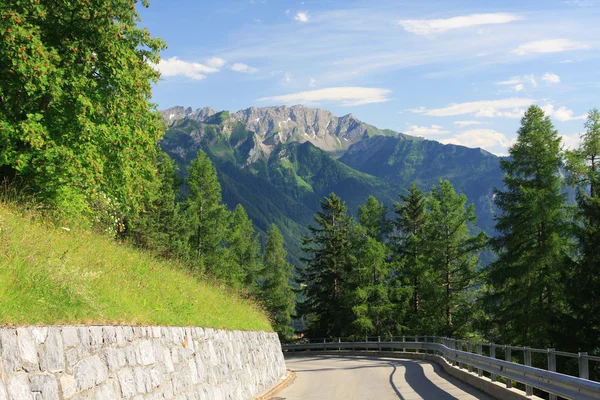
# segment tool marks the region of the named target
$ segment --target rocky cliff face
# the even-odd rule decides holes
[[[255,133],[263,151],[267,153],[280,143],[301,142],[310,142],[322,149],[329,152],[343,152],[351,145],[369,137],[379,135],[397,136],[397,132],[380,130],[357,119],[351,113],[340,118],[325,110],[305,107],[300,105],[290,107],[286,106],[268,107],[261,108],[251,107],[232,114],[227,113],[226,118],[217,122],[222,122],[224,133],[233,131],[233,127],[240,123],[244,125],[246,130]],[[192,120],[206,124],[215,124],[214,118],[216,111],[208,107],[196,110],[178,106],[161,112],[166,122],[172,127],[186,120]]]

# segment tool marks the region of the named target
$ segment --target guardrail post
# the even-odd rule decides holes
[[[524,347],[524,364],[527,366],[531,366],[532,361],[531,354],[531,348],[529,347]],[[526,396],[532,396],[533,394],[533,387],[529,385],[526,385]]]
[[[505,345],[505,361],[509,362],[513,362],[512,361],[511,349],[509,345]],[[506,379],[506,387],[510,389],[511,387],[512,389],[512,383],[511,379],[507,378]]]
[[[478,342],[477,345],[477,353],[478,355],[482,355],[482,343]],[[481,377],[483,376],[483,369],[479,368],[477,368],[478,372],[478,376]]]
[[[494,343],[490,343],[490,358],[491,358],[495,360],[496,358],[495,348],[495,344]],[[490,377],[492,382],[496,382],[497,381],[497,377],[495,373],[491,372],[491,377]]]
[[[405,342],[405,336],[402,336],[402,342]],[[403,348],[403,352],[406,352],[406,348]]]
[[[416,336],[415,335],[414,340],[415,343],[418,342],[418,336]],[[419,353],[419,350],[417,349],[415,349],[416,353]]]
[[[472,353],[472,345],[470,340],[468,340],[467,343],[467,351],[470,353]],[[468,371],[470,374],[473,370],[473,367],[470,365],[468,365]]]
[[[548,371],[555,372],[556,372],[556,354],[554,353],[555,349],[554,348],[550,348],[549,350],[548,348]],[[557,395],[553,394],[549,394],[549,400],[557,400]]]
[[[587,359],[588,353],[586,352],[580,352],[578,353],[579,365],[579,377],[583,379],[588,379],[589,381],[589,370],[588,357]]]

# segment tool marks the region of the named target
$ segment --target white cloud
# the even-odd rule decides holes
[[[387,89],[359,87],[334,87],[322,89],[302,92],[291,94],[261,98],[259,101],[268,102],[274,102],[286,104],[314,104],[324,102],[337,102],[343,106],[354,106],[366,104],[386,102],[389,101],[388,95],[391,91]]]
[[[296,12],[298,13],[294,16],[294,20],[304,23],[307,23],[309,20],[309,15],[305,12]]]
[[[513,90],[516,92],[520,92],[525,88],[525,84],[528,84],[535,88],[537,85],[537,81],[534,75],[525,75],[523,76],[514,76],[509,79],[505,81],[497,82],[496,85],[511,85]]]
[[[507,138],[503,133],[490,129],[471,129],[450,138],[440,140],[441,143],[448,144],[453,144],[471,147],[480,147],[492,152],[505,154],[506,149],[512,145],[513,141]]]
[[[572,149],[570,150],[576,149],[578,148],[581,142],[581,137],[582,133],[576,133],[578,134],[566,135],[560,135],[562,139],[562,144],[568,149]]]
[[[541,107],[545,114],[559,121],[563,122],[575,120],[583,120],[587,118],[587,113],[578,116],[574,116],[574,112],[566,107],[562,106],[557,109],[556,110],[552,104],[547,104]]]
[[[456,121],[453,123],[459,126],[459,127],[463,127],[471,125],[479,125],[484,124],[484,122],[471,120],[467,120],[465,121]]]
[[[411,125],[408,129],[403,132],[408,135],[417,136],[421,136],[426,137],[446,134],[450,132],[443,129],[443,127],[439,125],[431,125],[430,127],[424,126]]]
[[[505,13],[490,13],[488,14],[473,14],[445,19],[417,20],[402,20],[398,22],[406,31],[420,35],[428,35],[445,32],[450,30],[466,28],[476,26],[492,24],[502,24],[522,19],[522,17],[513,14]]]
[[[168,77],[169,76],[184,76],[196,80],[200,80],[205,78],[206,74],[215,73],[219,71],[219,69],[212,66],[209,66],[194,62],[183,61],[176,57],[172,57],[168,59],[163,59],[158,63],[157,67],[162,76]]]
[[[408,110],[415,113],[421,113],[430,116],[441,116],[439,117],[472,114],[479,117],[509,116],[510,112],[503,113],[499,110],[512,109],[513,113],[521,107],[525,107],[535,103],[535,99],[523,98],[510,98],[499,100],[489,100],[469,102],[454,104],[443,108],[435,109],[426,109],[422,107],[417,109]]]
[[[567,39],[549,39],[545,40],[532,41],[521,45],[511,52],[519,55],[523,55],[531,53],[552,53],[576,50],[581,50],[590,49],[589,45],[577,42]]]
[[[207,66],[214,68],[218,68],[217,69],[222,67],[226,64],[226,60],[225,60],[222,58],[216,57],[214,57],[207,60],[206,61]]]
[[[316,85],[316,80],[313,78],[311,78],[309,82],[309,87],[315,87]]]
[[[253,74],[257,72],[258,70],[259,69],[255,68],[243,63],[235,63],[231,66],[231,70],[242,73]]]
[[[549,73],[549,72],[543,75],[541,79],[549,83],[558,83],[561,81],[559,76],[553,73]]]

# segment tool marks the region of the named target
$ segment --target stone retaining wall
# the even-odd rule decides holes
[[[285,373],[285,364],[277,335],[273,333],[230,331],[196,328],[107,326],[66,326],[62,327],[42,327],[0,328],[0,400],[35,400],[78,399],[109,400],[127,398],[140,399],[236,399],[250,399],[277,384]]]

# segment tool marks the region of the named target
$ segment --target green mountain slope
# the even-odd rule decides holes
[[[407,188],[413,181],[426,190],[438,183],[440,179],[447,179],[453,184],[457,192],[465,193],[470,201],[475,204],[479,227],[489,233],[493,232],[493,188],[502,186],[502,174],[499,168],[499,157],[480,149],[475,149],[454,145],[445,145],[435,141],[419,139],[406,139],[378,136],[363,141],[352,146],[339,160],[343,163],[355,169],[381,178],[398,187]]]

